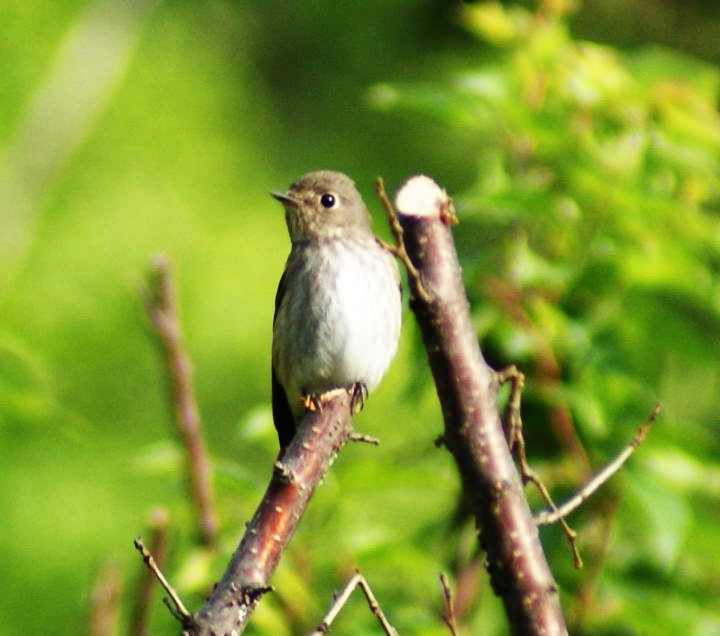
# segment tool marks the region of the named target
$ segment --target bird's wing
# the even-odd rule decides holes
[[[286,393],[278,378],[273,363],[271,377],[272,405],[273,420],[277,432],[282,453],[286,447],[290,444],[294,436],[296,428],[294,419]],[[279,308],[285,295],[286,285],[286,273],[283,273],[276,292],[273,324],[274,326],[277,317]]]

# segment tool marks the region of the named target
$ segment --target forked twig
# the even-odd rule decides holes
[[[558,510],[549,492],[538,475],[530,466],[527,458],[522,426],[520,403],[522,391],[524,387],[524,375],[514,365],[497,373],[496,377],[500,384],[511,382],[511,391],[506,408],[505,421],[506,435],[510,449],[516,451],[522,479],[524,484],[531,483],[535,486],[551,510]],[[577,532],[568,525],[564,518],[560,517],[555,521],[559,521],[571,548],[574,566],[579,569],[584,565],[576,543]]]
[[[339,594],[335,595],[333,603],[320,624],[309,636],[321,636],[329,632],[331,624],[336,618],[356,587],[360,588],[364,594],[368,603],[370,610],[377,619],[384,631],[389,636],[398,636],[397,632],[394,628],[388,621],[375,598],[367,581],[359,571],[356,572]]]
[[[548,525],[562,519],[579,507],[585,501],[604,483],[610,479],[623,465],[643,441],[661,411],[661,405],[657,404],[653,408],[647,420],[636,432],[632,440],[625,446],[621,452],[582,487],[579,492],[559,507],[554,507],[549,511],[542,512],[535,516],[535,521],[538,526]]]
[[[539,527],[559,522],[571,546],[575,567],[582,568],[582,560],[579,554],[576,543],[577,533],[565,522],[565,517],[575,510],[616,473],[644,440],[652,425],[661,411],[660,405],[656,405],[652,410],[647,420],[637,431],[630,443],[610,462],[582,487],[580,491],[559,507],[553,501],[548,491],[527,460],[520,411],[520,397],[524,384],[524,376],[516,367],[512,366],[496,374],[499,384],[511,382],[511,392],[507,406],[505,427],[509,448],[516,449],[522,477],[524,483],[532,482],[551,509],[535,515],[534,520]]]

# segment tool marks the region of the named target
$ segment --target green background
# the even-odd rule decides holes
[[[289,248],[281,207],[267,195],[312,169],[336,169],[352,175],[374,214],[377,233],[388,235],[372,186],[380,174],[391,191],[411,174],[428,173],[455,197],[461,223],[454,229],[480,340],[494,367],[517,363],[528,376],[524,415],[530,460],[560,500],[624,446],[658,400],[665,408],[649,438],[619,476],[572,518],[587,567],[575,572],[564,538],[555,527],[541,530],[573,634],[720,634],[720,455],[718,383],[720,379],[720,120],[717,112],[720,11],[710,3],[589,1],[570,10],[564,3],[464,5],[439,1],[269,2],[122,0],[45,2],[3,0],[0,51],[0,451],[1,634],[87,634],[91,591],[99,572],[114,568],[122,579],[119,633],[125,633],[141,563],[130,542],[146,532],[149,510],[162,505],[170,514],[168,575],[193,610],[220,572],[263,492],[277,447],[269,407],[269,355],[274,292]],[[356,421],[356,428],[382,439],[379,449],[358,445],[345,449],[320,488],[253,621],[252,634],[303,634],[317,623],[335,591],[359,566],[400,634],[441,634],[439,572],[447,571],[458,594],[458,620],[467,633],[504,634],[508,629],[474,550],[474,531],[458,503],[458,480],[449,455],[432,444],[443,427],[416,327],[407,309],[400,350],[387,377]],[[222,536],[218,554],[198,549],[179,448],[170,425],[163,370],[139,296],[151,257],[163,253],[175,264],[184,330],[213,465]],[[337,634],[379,633],[360,598],[354,598],[338,620]],[[157,595],[152,633],[178,633]]]

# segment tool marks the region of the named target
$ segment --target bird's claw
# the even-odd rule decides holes
[[[322,406],[321,395],[315,394],[308,395],[301,396],[301,402],[303,407],[306,411],[315,412],[319,412],[322,410]]]
[[[351,389],[351,413],[355,414],[361,411],[363,408],[368,395],[367,387],[362,383],[355,383]]]
[[[328,402],[339,395],[339,393],[347,389],[337,388],[323,393],[302,395],[300,399],[300,403],[306,411],[315,412],[322,412],[323,403]],[[356,383],[348,389],[351,399],[351,413],[355,414],[361,411],[367,398],[368,394],[366,386],[362,383]]]

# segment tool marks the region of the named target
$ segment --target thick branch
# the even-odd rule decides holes
[[[316,487],[323,477],[340,449],[350,438],[352,432],[351,419],[351,396],[346,390],[339,390],[322,397],[321,408],[314,412],[308,412],[301,422],[295,437],[285,453],[276,461],[271,481],[224,575],[205,604],[192,618],[191,625],[183,634],[209,636],[217,634],[238,634],[242,632],[260,597],[269,590],[269,580],[301,517]]]
[[[537,529],[523,493],[522,486],[507,445],[497,405],[498,384],[495,373],[485,362],[478,346],[449,225],[455,221],[451,202],[446,193],[427,177],[413,177],[401,188],[396,199],[399,220],[404,232],[404,247],[420,277],[409,274],[411,293],[410,305],[419,324],[442,408],[445,423],[444,442],[456,460],[464,488],[481,532],[481,544],[487,555],[487,566],[493,588],[503,601],[512,631],[516,635],[559,635],[567,633],[560,607],[557,588],[540,545]]]
[[[175,292],[170,264],[165,258],[158,257],[153,262],[146,294],[147,311],[163,351],[169,378],[169,384],[176,424],[186,455],[192,499],[195,504],[200,537],[203,545],[213,545],[217,532],[217,524],[213,503],[210,466],[200,424],[200,419],[192,383],[192,365],[183,348]]]

